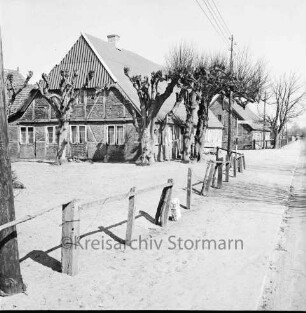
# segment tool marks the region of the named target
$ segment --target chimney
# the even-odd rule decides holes
[[[108,38],[108,42],[112,44],[113,46],[114,44],[114,47],[118,48],[117,45],[118,41],[119,43],[120,36],[116,34],[110,34],[112,35],[108,35],[107,38]]]

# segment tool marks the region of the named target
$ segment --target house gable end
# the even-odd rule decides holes
[[[101,96],[93,100],[91,98],[94,93],[94,89],[87,89],[86,92],[85,101],[83,102],[79,100],[77,104],[73,108],[70,121],[81,121],[88,122],[93,121],[121,120],[128,120],[132,121],[132,111],[134,109],[130,102],[125,99],[124,95],[116,88],[112,87],[107,93],[105,99]],[[41,96],[39,92],[36,92],[35,96],[27,104],[16,118],[17,122],[44,122],[56,122],[56,115],[50,104]]]
[[[82,34],[65,56],[60,63],[53,68],[49,74],[50,89],[54,90],[59,89],[60,77],[61,79],[60,72],[62,70],[67,70],[71,74],[78,69],[79,75],[75,83],[76,88],[81,88],[85,81],[87,74],[92,70],[94,71],[94,75],[92,79],[89,83],[88,87],[91,88],[101,87],[107,84],[111,84],[115,82],[112,76],[109,72],[107,68],[102,63],[100,59],[93,50],[92,48],[83,36]]]

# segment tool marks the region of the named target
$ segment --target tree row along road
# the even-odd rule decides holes
[[[288,205],[288,194],[294,168],[302,146],[298,141],[282,149],[245,151],[246,161],[246,170],[222,185],[222,189],[212,189],[208,197],[199,196],[197,192],[192,193],[192,210],[182,210],[182,220],[170,224],[166,232],[145,217],[138,217],[135,226],[135,239],[140,243],[139,236],[150,242],[162,242],[161,248],[111,250],[85,248],[86,240],[110,241],[113,246],[126,235],[126,228],[127,202],[119,202],[82,211],[81,222],[82,245],[85,249],[80,249],[80,273],[74,279],[59,272],[61,255],[61,213],[56,210],[17,226],[23,280],[27,285],[27,293],[1,299],[0,309],[57,309],[61,308],[148,309],[252,309],[256,308],[263,280],[269,266],[269,257],[275,246],[284,211]],[[205,171],[203,164],[185,164],[177,162],[156,163],[151,167],[136,167],[132,164],[90,164],[86,163],[66,164],[64,174],[63,168],[42,163],[15,162],[13,168],[27,188],[15,199],[17,218],[26,214],[33,214],[45,206],[50,207],[78,198],[87,200],[117,193],[127,193],[131,187],[144,188],[154,183],[165,183],[170,176],[174,181],[173,197],[179,198],[182,205],[186,203],[186,180],[188,166],[192,168],[194,183],[203,178]],[[205,239],[217,241],[243,240],[243,249],[209,249],[181,247],[172,248],[169,238],[177,243],[180,237],[184,243],[193,243]],[[137,196],[137,208],[153,218],[160,198],[161,190]],[[200,190],[200,186],[193,186],[193,189]]]

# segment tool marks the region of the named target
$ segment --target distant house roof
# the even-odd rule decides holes
[[[246,106],[245,108],[242,107],[234,101],[232,103],[232,107],[233,109],[239,117],[243,120],[254,130],[263,130],[263,123],[260,122],[260,117],[251,110]],[[265,127],[265,131],[269,131],[268,127]],[[228,100],[226,100],[226,103],[228,103]]]
[[[59,64],[52,69],[49,75],[51,89],[58,89],[60,78],[60,70],[67,70],[71,72],[76,68],[79,70],[79,76],[76,82],[76,87],[80,88],[85,80],[86,75],[90,70],[94,70],[95,74],[88,87],[93,87],[102,86],[108,83],[115,83],[137,110],[140,111],[140,102],[136,91],[129,79],[124,73],[124,68],[128,67],[132,75],[150,76],[152,72],[162,69],[162,66],[155,63],[133,52],[123,49],[119,49],[112,43],[100,39],[88,34],[81,34],[81,36]],[[174,92],[165,102],[157,119],[162,119],[173,107],[176,98]],[[184,123],[186,119],[186,110],[182,104],[175,113],[176,117]],[[210,116],[209,127],[220,128],[224,127],[210,111]],[[163,92],[167,84],[164,82],[159,85],[160,92]],[[89,47],[92,53],[89,54],[88,49]]]
[[[263,124],[264,123],[260,122],[260,117],[256,114],[250,109],[246,106],[247,107],[243,108],[235,102],[233,102],[233,108],[236,112],[239,115],[246,121],[253,130],[263,130]],[[266,126],[265,129],[267,131],[269,130]]]
[[[28,98],[32,90],[35,89],[35,86],[29,84],[18,94],[12,106],[11,105],[10,115],[11,115],[15,113],[20,109],[21,109],[24,104]],[[23,76],[19,71],[15,70],[8,69],[4,69],[5,80],[6,79],[8,74],[12,74],[13,76],[13,82],[16,88],[17,89],[23,85],[25,80]]]

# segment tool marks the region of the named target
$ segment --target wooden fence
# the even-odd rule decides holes
[[[161,195],[155,216],[155,224],[165,228],[168,223],[169,212],[172,189],[174,184],[172,179],[168,179],[167,183],[137,190],[133,186],[129,192],[113,196],[108,197],[90,202],[83,202],[79,200],[73,200],[70,202],[61,206],[51,208],[42,210],[32,215],[28,215],[0,226],[0,231],[20,224],[57,209],[62,209],[62,225],[61,256],[62,272],[71,276],[78,274],[78,259],[79,251],[78,246],[73,243],[75,239],[80,237],[80,210],[88,209],[97,206],[122,200],[128,200],[128,210],[125,243],[127,245],[131,245],[132,240],[136,214],[135,199],[137,195],[143,194],[152,191],[162,189]]]
[[[245,155],[242,153],[231,150],[226,156],[226,159],[219,157],[219,151],[222,150],[228,152],[228,150],[217,146],[216,151],[216,161],[210,160],[207,164],[203,181],[192,184],[192,172],[191,168],[188,169],[187,186],[187,208],[189,209],[191,206],[191,194],[192,186],[198,184],[202,184],[200,195],[207,196],[209,192],[210,187],[214,187],[219,189],[222,188],[223,180],[223,174],[224,176],[224,182],[229,182],[230,174],[230,169],[232,169],[233,177],[237,177],[237,171],[241,173],[246,169]]]
[[[125,244],[130,246],[133,239],[136,212],[135,199],[137,196],[151,191],[162,190],[155,216],[155,224],[165,228],[168,225],[171,196],[174,183],[172,179],[168,179],[166,183],[137,190],[136,187],[132,187],[129,192],[104,198],[90,202],[83,202],[79,200],[73,200],[66,204],[47,209],[42,210],[32,215],[27,215],[0,226],[0,232],[6,229],[20,224],[57,209],[62,209],[62,227],[61,256],[62,272],[74,277],[78,272],[78,260],[79,250],[78,245],[73,244],[72,240],[80,237],[80,210],[83,210],[113,202],[123,200],[128,200],[127,211],[127,224],[126,229]],[[196,184],[202,184],[200,195],[207,197],[210,187],[222,188],[223,178],[223,168],[225,168],[225,181],[228,182],[230,169],[232,169],[234,178],[236,175],[236,171],[241,172],[245,169],[245,155],[234,151],[230,151],[230,157],[224,160],[223,157],[219,157],[219,149],[227,151],[226,149],[218,148],[215,161],[211,160],[208,162],[205,171],[204,179]],[[192,186],[195,186],[192,182],[192,169],[188,167],[187,179],[186,208],[190,210],[192,206]],[[70,241],[68,244],[64,241],[68,238]]]

